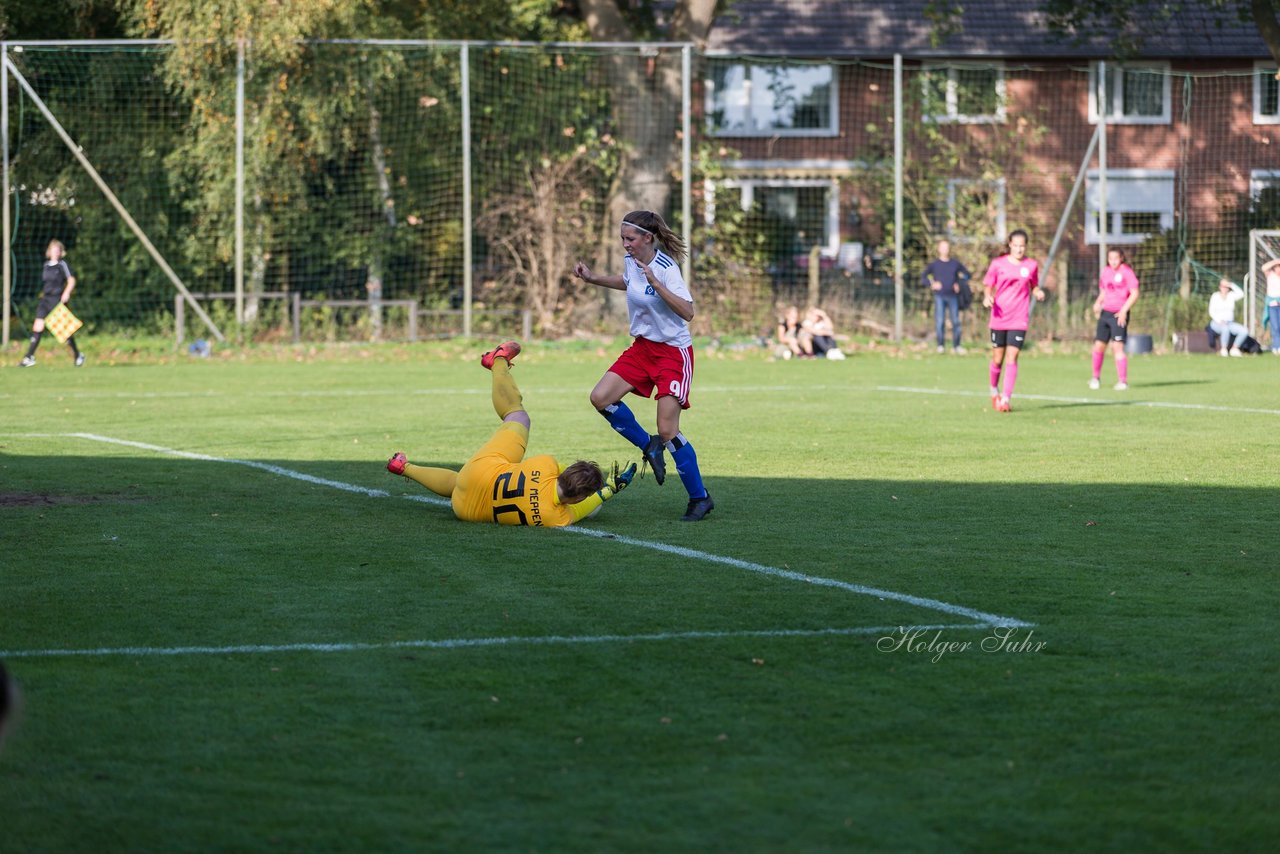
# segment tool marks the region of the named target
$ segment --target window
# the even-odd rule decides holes
[[[794,65],[747,63],[735,61],[711,60],[706,89],[706,112],[712,133],[723,136],[764,136],[768,135],[831,136],[837,132],[836,84],[833,65]]]
[[[767,251],[773,261],[783,262],[804,257],[816,243],[827,258],[835,258],[839,247],[838,183],[836,178],[791,178],[739,177],[721,181],[709,186],[708,220],[714,223],[716,207],[735,204],[759,219],[758,225],[768,244]]]
[[[978,123],[1003,121],[1005,116],[1005,88],[1003,67],[987,65],[959,65],[955,66],[925,65],[922,76],[924,116],[929,120],[941,122]]]
[[[1257,169],[1251,171],[1249,190],[1249,211],[1252,218],[1262,222],[1275,222],[1280,220],[1280,170]]]
[[[1259,201],[1265,192],[1280,190],[1280,170],[1264,169],[1251,170],[1249,191],[1251,200]]]
[[[1139,244],[1148,236],[1173,227],[1174,218],[1175,173],[1170,170],[1121,169],[1107,171],[1107,227],[1105,233],[1108,244]],[[1086,243],[1096,244],[1100,242],[1100,196],[1098,170],[1089,170],[1086,184]]]
[[[1253,79],[1253,124],[1280,124],[1280,81],[1277,81],[1277,68],[1275,64],[1263,63],[1255,63]]]
[[[1168,63],[1120,64],[1107,63],[1104,102],[1106,106],[1105,114],[1108,122],[1126,124],[1170,124],[1171,78]],[[1098,119],[1098,82],[1099,64],[1095,63],[1090,66],[1089,110],[1090,122],[1095,124]]]
[[[1003,240],[1006,232],[1005,213],[1005,180],[953,179],[946,182],[941,202],[933,219],[933,231],[938,234],[945,234],[949,240],[959,243],[969,243]]]

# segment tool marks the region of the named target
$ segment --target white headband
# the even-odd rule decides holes
[[[623,220],[621,225],[625,226],[629,226],[637,230],[653,235],[653,232],[633,222]]]

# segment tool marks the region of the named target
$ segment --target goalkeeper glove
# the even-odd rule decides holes
[[[635,476],[637,471],[637,467],[636,463],[632,463],[624,470],[620,471],[616,461],[613,466],[613,471],[610,485],[614,494],[619,493],[631,483]]]

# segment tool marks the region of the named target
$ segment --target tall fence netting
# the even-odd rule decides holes
[[[1051,298],[1036,310],[1033,338],[1089,336],[1101,241],[1124,250],[1144,286],[1131,328],[1167,341],[1171,332],[1202,328],[1219,277],[1245,282],[1250,262],[1250,231],[1280,226],[1280,107],[1272,72],[1244,66],[1218,74],[1189,74],[1158,67],[1109,65],[1099,94],[1099,68],[906,63],[900,93],[888,63],[784,62],[714,55],[693,62],[693,273],[700,334],[766,336],[783,305],[820,303],[846,332],[888,333],[893,325],[895,273],[903,273],[906,332],[928,336],[934,301],[919,276],[941,238],[978,278],[1014,228],[1030,232],[1030,254],[1044,263],[1056,236],[1058,250],[1045,273]],[[248,327],[261,338],[287,331],[288,295],[300,294],[310,306],[298,321],[306,337],[402,336],[413,304],[421,334],[458,332],[469,234],[475,328],[495,330],[525,312],[543,335],[618,329],[616,301],[569,275],[576,258],[617,271],[617,219],[627,204],[656,208],[680,226],[682,56],[679,47],[632,47],[315,43],[273,63],[245,50],[243,266]],[[8,56],[187,286],[199,294],[230,293],[234,285],[236,52],[224,50],[191,81],[176,71],[171,45],[9,47]],[[27,96],[10,81],[10,127],[15,307],[20,320],[34,307],[44,246],[54,236],[64,241],[82,285],[75,303],[92,328],[167,331],[172,323],[175,289]],[[894,95],[904,117],[902,258],[894,253]],[[1100,106],[1107,116],[1105,221],[1095,133]],[[213,299],[206,305],[219,323],[230,323],[231,302]],[[469,220],[463,202],[467,174],[471,193]]]

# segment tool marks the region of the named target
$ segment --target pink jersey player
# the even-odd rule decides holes
[[[1136,299],[1136,295],[1139,290],[1139,282],[1131,267],[1126,263],[1123,251],[1119,249],[1111,249],[1108,253],[1108,266],[1102,270],[1099,279],[1100,294],[1096,303],[1100,310],[1115,313],[1127,312]]]
[[[992,405],[997,411],[1008,412],[1018,372],[1017,361],[1024,344],[1030,316],[1030,299],[1043,300],[1046,294],[1039,286],[1039,273],[1037,261],[1026,257],[1027,233],[1019,228],[1010,234],[1007,254],[992,260],[984,279],[983,305],[992,311],[989,325],[992,348],[990,375]],[[1002,372],[1004,376],[1002,393],[1000,386]]]
[[[1127,336],[1129,311],[1139,297],[1139,282],[1121,249],[1113,248],[1108,251],[1107,264],[1099,274],[1099,293],[1093,305],[1093,310],[1098,320],[1092,354],[1092,377],[1089,384],[1090,389],[1099,389],[1101,371],[1108,342],[1112,348],[1117,374],[1116,391],[1127,390],[1127,357],[1125,351]]]
[[[1027,330],[1029,323],[1031,294],[1038,286],[1038,263],[1033,259],[1024,257],[1018,258],[1012,251],[992,261],[984,278],[984,285],[991,290],[993,298],[989,328],[993,330]]]

